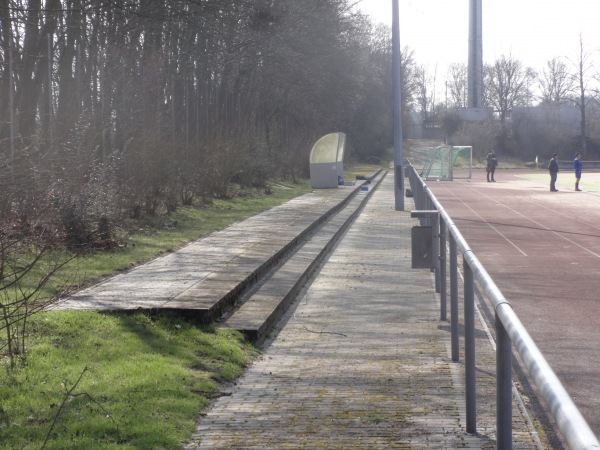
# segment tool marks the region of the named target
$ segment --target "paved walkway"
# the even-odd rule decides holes
[[[465,432],[463,363],[451,363],[449,324],[439,321],[439,306],[430,271],[411,269],[410,229],[417,222],[410,218],[411,199],[407,199],[404,212],[394,211],[393,174],[388,174],[365,208],[295,303],[266,342],[263,357],[254,363],[228,394],[220,398],[199,421],[193,440],[185,449],[281,449],[285,448],[372,449],[403,448],[409,449],[495,448],[495,404],[494,353],[485,329],[477,323],[477,338],[478,434],[470,435]],[[519,402],[514,401],[514,449],[539,448],[527,418],[522,414]]]

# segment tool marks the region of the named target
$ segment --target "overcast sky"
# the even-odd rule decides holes
[[[597,62],[596,67],[600,72],[600,0],[482,0],[483,26],[483,63],[491,63],[502,55],[512,55],[539,72],[551,58],[561,56],[576,62],[581,34],[585,50]],[[415,51],[416,62],[429,68],[437,67],[437,79],[444,78],[449,64],[455,62],[467,63],[468,35],[468,18],[469,0],[399,0],[400,18],[400,38],[402,47],[406,46]],[[361,0],[358,6],[376,21],[385,23],[392,27],[392,0]]]

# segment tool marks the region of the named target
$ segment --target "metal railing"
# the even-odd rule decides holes
[[[571,449],[600,449],[600,443],[510,305],[469,246],[450,217],[409,161],[406,167],[417,210],[415,215],[426,221],[426,216],[437,210],[437,220],[431,220],[434,226],[433,235],[440,242],[434,248],[436,291],[440,293],[441,320],[446,320],[447,286],[446,263],[449,258],[451,345],[451,357],[454,362],[459,361],[458,278],[458,253],[463,255],[464,299],[464,318],[466,410],[466,432],[476,433],[475,310],[475,281],[490,300],[495,312],[496,350],[496,407],[497,449],[512,449],[512,345],[516,350],[528,373],[532,378],[555,421],[563,438]]]

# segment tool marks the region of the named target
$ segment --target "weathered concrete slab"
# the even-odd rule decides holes
[[[300,197],[192,243],[178,251],[164,256],[93,286],[59,302],[54,308],[73,309],[118,309],[143,308],[156,309],[165,308],[172,309],[192,307],[195,297],[199,303],[193,310],[210,309],[219,314],[222,308],[214,306],[223,300],[233,301],[248,280],[261,271],[266,271],[279,256],[298,242],[299,238],[334,213],[359,192],[360,185],[347,188],[320,190]],[[208,306],[208,295],[214,295],[212,308]]]
[[[264,281],[260,288],[235,311],[222,325],[242,332],[250,339],[254,341],[262,339],[272,328],[285,312],[290,303],[294,299],[313,271],[326,255],[328,249],[335,245],[336,240],[355,217],[367,201],[370,196],[356,196],[349,203],[348,207],[342,210],[334,216],[315,234],[309,237],[302,245],[271,277]],[[384,174],[375,178],[372,186],[373,190],[383,178]]]

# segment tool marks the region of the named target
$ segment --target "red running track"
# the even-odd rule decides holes
[[[600,437],[600,197],[598,193],[578,192],[562,189],[558,192],[549,192],[549,182],[541,183],[521,178],[527,171],[496,171],[496,183],[487,183],[484,171],[474,171],[472,179],[449,182],[426,181],[428,185],[453,220],[477,256],[509,302],[586,419],[596,435]]]

